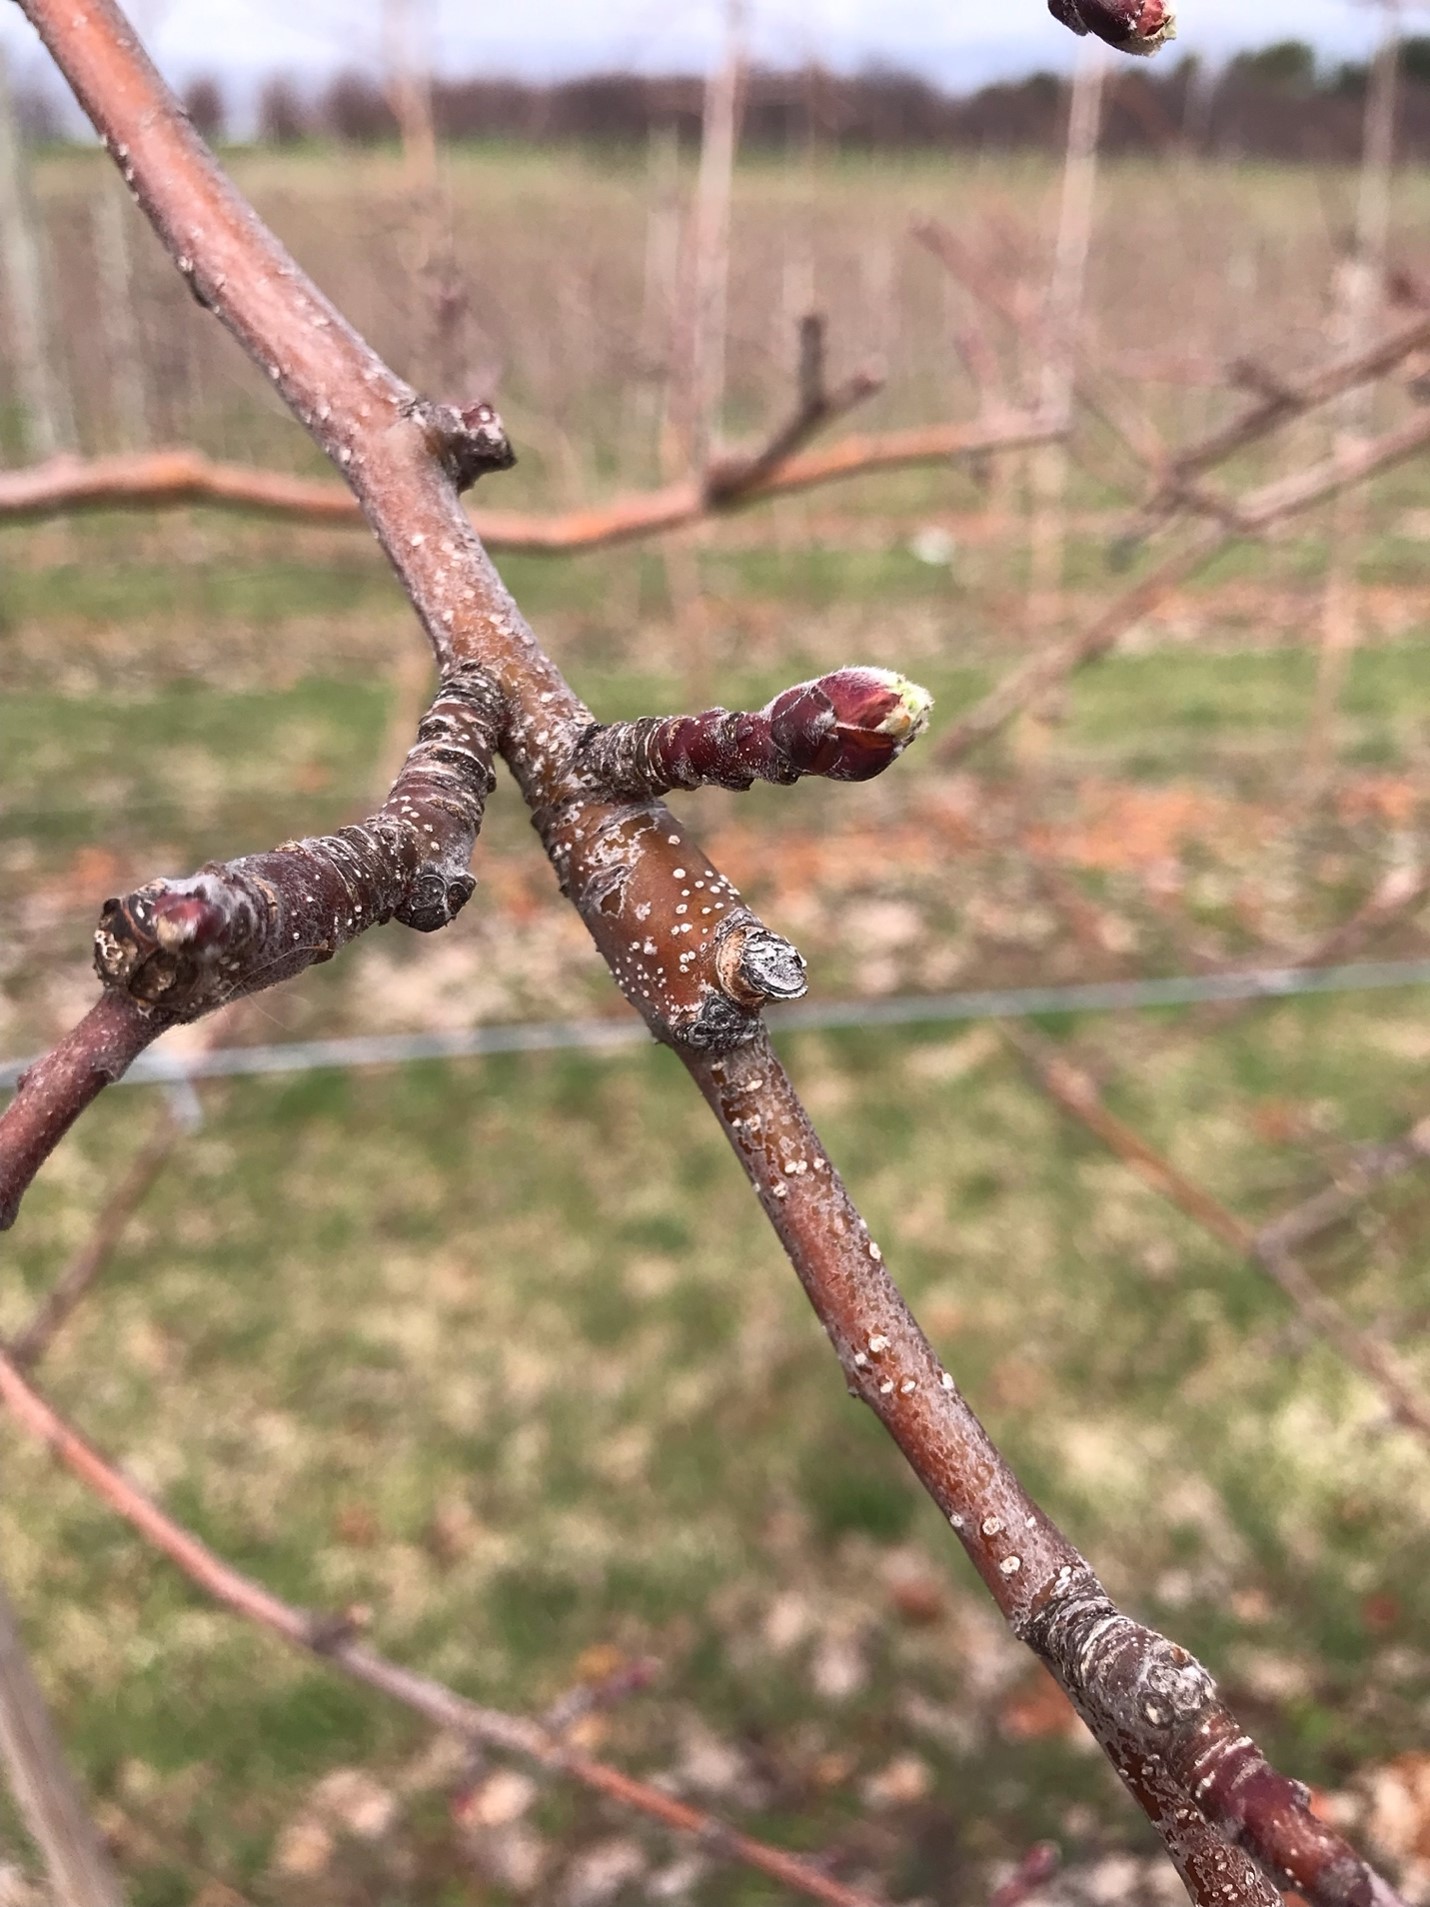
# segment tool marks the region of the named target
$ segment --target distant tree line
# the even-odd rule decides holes
[[[1239,56],[1217,70],[1192,57],[1148,68],[1118,68],[1112,88],[1105,143],[1114,152],[1157,150],[1176,145],[1207,153],[1295,161],[1351,159],[1359,152],[1367,66],[1354,63],[1323,65],[1309,43],[1288,39]],[[788,151],[812,143],[847,151],[928,148],[1055,148],[1063,140],[1066,82],[1047,72],[954,95],[909,72],[881,68],[846,77],[810,67],[799,71],[756,70],[747,81],[743,138],[750,148]],[[432,89],[435,126],[443,139],[638,146],[663,130],[692,145],[700,135],[703,83],[698,76],[610,73],[543,85],[503,79],[440,79]],[[398,139],[398,125],[382,81],[368,73],[350,69],[317,88],[275,75],[262,86],[249,127],[263,144],[281,147],[317,142],[373,147]],[[1404,41],[1401,150],[1411,157],[1430,158],[1430,35]],[[211,140],[224,140],[235,124],[229,96],[219,78],[205,76],[191,82],[184,99],[195,125]],[[36,136],[61,136],[61,125],[41,95],[24,99],[25,123]]]

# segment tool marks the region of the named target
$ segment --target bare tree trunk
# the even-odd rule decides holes
[[[105,313],[104,337],[109,360],[113,422],[122,450],[144,450],[152,443],[146,387],[142,336],[138,318],[130,221],[133,209],[116,181],[108,181],[92,202],[93,241],[100,302]]]
[[[47,317],[53,310],[40,218],[33,192],[4,50],[0,48],[0,263],[3,267],[15,353],[26,452],[39,460],[75,446],[74,421],[55,361],[55,339]]]
[[[1341,267],[1335,345],[1348,356],[1364,349],[1384,303],[1384,282],[1392,202],[1396,117],[1401,47],[1401,23],[1396,0],[1384,0],[1382,40],[1373,65],[1367,99],[1360,183],[1352,251]],[[1359,634],[1358,559],[1366,524],[1365,492],[1348,489],[1336,499],[1331,516],[1328,572],[1323,603],[1321,651],[1306,753],[1306,780],[1309,788],[1320,788],[1332,770],[1335,720]],[[1372,390],[1366,386],[1353,389],[1341,400],[1335,438],[1336,451],[1351,454],[1369,433]]]
[[[47,1707],[24,1650],[7,1593],[0,1584],[0,1752],[22,1818],[44,1858],[57,1907],[123,1907],[122,1888],[67,1763]]]
[[[1080,57],[1073,85],[1055,259],[1041,334],[1042,356],[1038,387],[1040,412],[1066,425],[1071,413],[1093,225],[1106,64],[1103,48],[1091,39]],[[1055,633],[1063,622],[1063,585],[1065,572],[1067,452],[1061,441],[1037,449],[1031,461],[1028,622],[1030,635],[1037,644]],[[1040,754],[1044,739],[1043,712],[1032,710],[1015,731],[1014,747],[1021,754]]]

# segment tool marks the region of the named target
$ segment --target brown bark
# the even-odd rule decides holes
[[[471,664],[450,668],[384,807],[362,824],[224,864],[212,864],[187,880],[161,879],[106,903],[95,939],[95,962],[107,993],[64,1043],[28,1070],[0,1120],[0,1231],[12,1224],[34,1174],[81,1111],[165,1030],[282,982],[329,958],[363,931],[394,918],[424,933],[447,925],[463,907],[476,886],[468,867],[493,777],[492,760],[502,707],[486,676]]]

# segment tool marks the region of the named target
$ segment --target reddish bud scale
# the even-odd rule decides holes
[[[1176,17],[1172,0],[1048,0],[1049,10],[1058,21],[1080,36],[1091,33],[1121,52],[1139,56],[1150,56],[1176,36]]]
[[[933,700],[925,691],[890,671],[847,667],[784,691],[759,712],[733,712],[717,708],[694,715],[603,725],[586,730],[578,749],[577,767],[584,777],[608,794],[651,799],[681,788],[716,786],[743,792],[757,780],[788,785],[807,775],[846,781],[865,781],[883,772],[925,728]]]

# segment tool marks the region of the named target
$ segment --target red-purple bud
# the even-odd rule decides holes
[[[926,727],[933,700],[928,692],[894,672],[870,668],[846,668],[785,691],[767,707],[772,739],[801,774],[858,782],[871,779],[883,772]]]
[[[1057,20],[1079,35],[1093,34],[1118,50],[1132,55],[1149,56],[1176,36],[1176,18],[1173,0],[1048,0],[1049,10]]]
[[[152,930],[154,939],[165,951],[175,954],[186,952],[199,954],[219,944],[225,937],[230,915],[212,900],[199,893],[168,892],[160,895],[152,905]]]

